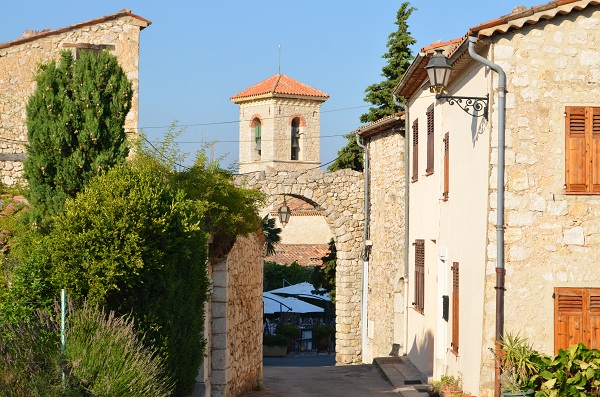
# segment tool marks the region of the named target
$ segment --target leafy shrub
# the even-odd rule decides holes
[[[503,390],[514,392],[532,390],[538,390],[540,381],[538,375],[542,369],[545,356],[534,349],[531,342],[526,338],[519,335],[507,332],[499,343],[501,347],[501,352],[497,358],[502,369],[501,383]]]
[[[328,326],[320,326],[315,328],[314,329],[313,331],[316,338],[322,335],[335,335],[336,331],[334,327]]]
[[[303,282],[310,282],[313,271],[313,267],[305,267],[300,265],[295,261],[289,265],[280,264],[273,262],[265,261],[264,263],[263,280],[263,289],[266,291],[282,287],[282,283],[284,279],[291,284],[297,284]]]
[[[301,335],[301,329],[291,324],[283,323],[278,323],[275,330],[276,335],[281,335],[290,338],[299,338]]]
[[[164,397],[171,396],[174,384],[164,374],[164,360],[154,349],[146,347],[135,332],[133,318],[117,317],[113,311],[107,314],[103,310],[84,304],[83,308],[74,312],[68,317],[66,358],[71,366],[72,376],[79,380],[82,389],[93,396],[121,396],[144,397],[149,396]]]
[[[266,334],[264,335],[263,336],[263,345],[270,346],[287,346],[288,344],[288,338],[282,335],[270,335]]]

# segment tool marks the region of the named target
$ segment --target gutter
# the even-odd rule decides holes
[[[405,145],[404,152],[404,168],[405,172],[404,181],[405,186],[404,199],[404,271],[403,275],[404,283],[404,322],[403,343],[404,355],[408,355],[408,350],[407,346],[408,342],[408,298],[409,276],[408,265],[410,244],[409,243],[409,196],[409,156],[408,137],[410,126],[409,111],[408,107],[396,99],[398,98],[394,94],[393,99],[394,104],[398,106],[404,110],[405,118],[405,137],[404,141]]]
[[[497,220],[496,224],[497,242],[496,285],[496,315],[495,352],[497,358],[500,352],[500,346],[499,342],[502,338],[504,333],[504,302],[505,280],[504,243],[504,203],[505,141],[506,101],[506,74],[500,66],[479,55],[475,51],[475,45],[478,41],[477,37],[469,36],[469,55],[475,60],[489,67],[498,74],[498,155],[497,188]],[[495,365],[494,392],[495,397],[500,397],[500,383],[499,378],[501,372],[497,360]]]

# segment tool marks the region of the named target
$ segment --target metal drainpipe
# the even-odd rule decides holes
[[[369,158],[368,146],[361,143],[361,134],[357,132],[356,140],[359,147],[363,149],[364,155],[364,178],[365,182],[364,191],[364,207],[365,219],[363,235],[362,261],[361,284],[361,331],[362,359],[365,363],[365,349],[367,345],[367,330],[368,286],[368,259],[369,261],[367,241],[369,237],[370,217],[369,192],[370,181]]]
[[[403,343],[404,355],[408,354],[407,346],[408,342],[408,297],[409,275],[408,271],[409,249],[409,185],[409,160],[408,133],[410,124],[409,119],[409,108],[398,100],[394,94],[393,99],[394,104],[403,109],[405,113],[405,119],[404,128],[405,132],[404,141],[405,146],[404,151],[405,190],[404,195],[404,276],[404,311],[404,328]]]
[[[479,40],[475,37],[470,36],[468,50],[471,57],[475,60],[489,67],[493,70],[498,73],[498,156],[497,199],[497,220],[496,224],[497,242],[496,291],[496,342],[495,346],[496,350],[496,355],[498,355],[500,348],[498,341],[502,338],[504,331],[504,306],[505,274],[504,251],[504,183],[505,161],[505,131],[506,109],[506,75],[500,66],[479,55],[475,51],[475,43]],[[494,389],[495,397],[500,397],[500,381],[499,383],[500,369],[496,361],[495,368]]]

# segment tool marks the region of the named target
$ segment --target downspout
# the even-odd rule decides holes
[[[404,169],[405,173],[404,210],[404,272],[403,276],[404,280],[404,322],[403,343],[404,355],[408,355],[408,298],[409,276],[408,266],[409,254],[409,196],[409,158],[408,133],[410,124],[409,119],[409,108],[401,102],[397,100],[397,98],[394,94],[393,99],[394,104],[404,110],[405,116],[404,131],[405,129],[404,142]]]
[[[364,155],[364,208],[365,218],[363,236],[363,246],[361,256],[362,261],[361,284],[361,333],[362,359],[365,363],[365,352],[367,345],[367,333],[368,327],[367,323],[368,295],[368,272],[369,258],[368,245],[370,222],[370,216],[369,191],[370,181],[369,158],[368,147],[361,142],[361,134],[357,132],[356,141],[358,146],[363,149]]]
[[[479,55],[475,51],[475,43],[479,40],[475,37],[469,35],[469,55],[475,60],[489,67],[498,74],[498,148],[497,193],[497,220],[496,224],[497,242],[496,293],[496,319],[495,348],[496,357],[500,352],[500,346],[498,342],[503,336],[504,332],[504,302],[505,280],[504,245],[504,195],[505,149],[506,94],[506,74],[500,66]],[[495,397],[500,397],[500,368],[496,360],[495,362],[494,393]]]

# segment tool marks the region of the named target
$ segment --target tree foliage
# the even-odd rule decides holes
[[[322,266],[315,266],[312,276],[311,281],[316,290],[323,289],[328,295],[333,303],[335,303],[336,277],[336,272],[337,252],[334,240],[332,239],[329,243],[329,250],[328,254],[321,258],[322,262]]]
[[[279,228],[275,227],[275,218],[270,218],[268,214],[262,218],[261,222],[261,226],[263,234],[265,238],[265,256],[269,256],[275,254],[275,244],[280,242],[281,238],[280,234],[282,230]]]
[[[74,60],[71,52],[64,50],[58,63],[52,62],[40,65],[35,79],[37,84],[36,90],[27,103],[28,156],[24,163],[24,173],[29,185],[29,200],[37,216],[44,217],[61,211],[66,198],[73,198],[92,177],[106,171],[114,165],[125,161],[129,151],[123,124],[131,106],[132,86],[114,56],[105,51],[95,54],[84,50],[79,59]]]
[[[313,267],[306,267],[299,265],[295,260],[292,264],[288,265],[265,261],[264,264],[264,271],[263,275],[264,279],[263,287],[264,291],[267,291],[283,287],[284,280],[290,284],[297,284],[303,282],[310,282],[313,269]]]
[[[360,123],[371,123],[398,112],[398,108],[393,101],[393,92],[412,60],[412,52],[410,48],[417,41],[409,34],[407,20],[415,9],[411,7],[409,2],[404,2],[397,12],[395,24],[399,27],[388,36],[387,52],[381,57],[388,60],[382,69],[383,81],[368,86],[365,91],[366,94],[364,100],[376,106],[370,108],[368,112],[360,116]],[[354,136],[346,135],[348,142],[343,148],[338,151],[338,158],[328,167],[329,171],[335,171],[341,169],[348,168],[358,171],[363,171],[363,150],[358,145]]]

